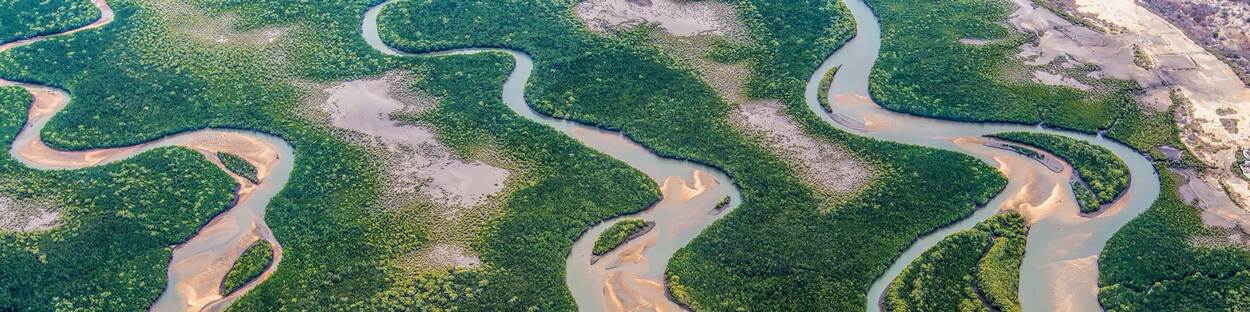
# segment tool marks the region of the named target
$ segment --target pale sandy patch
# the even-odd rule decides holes
[[[403,77],[396,72],[377,79],[365,79],[346,82],[323,90],[328,96],[320,109],[329,114],[331,126],[359,133],[365,146],[382,150],[388,157],[384,160],[388,168],[381,171],[388,175],[387,182],[390,191],[401,194],[416,193],[437,203],[454,207],[471,207],[486,204],[491,197],[501,192],[509,175],[509,171],[479,161],[464,159],[454,154],[452,150],[438,141],[433,130],[423,125],[402,124],[392,119],[391,115],[398,112],[417,113],[436,105],[438,100],[428,96],[407,97],[407,103],[394,97],[393,87]],[[454,208],[446,211],[445,217],[454,218],[462,212]]]
[[[649,23],[658,25],[667,32],[679,36],[690,36],[700,34],[727,35],[745,33],[745,26],[738,18],[735,8],[729,4],[716,1],[635,0],[589,0],[578,3],[573,9],[575,14],[590,30],[598,32],[607,32],[614,29],[634,26]]]
[[[60,217],[60,213],[50,201],[30,200],[19,200],[4,196],[0,196],[0,232],[29,232],[49,229],[55,226]]]
[[[1177,121],[1181,124],[1182,140],[1202,163],[1217,169],[1204,171],[1204,180],[1210,180],[1225,188],[1238,205],[1244,207],[1250,202],[1250,187],[1230,173],[1235,151],[1241,147],[1250,146],[1250,90],[1230,67],[1162,18],[1130,0],[1074,0],[1077,11],[1111,25],[1118,30],[1113,33],[1099,33],[1071,23],[1048,11],[1034,8],[1029,0],[1012,0],[1020,7],[1008,20],[1015,28],[1039,34],[1038,45],[1025,44],[1021,55],[1034,58],[1034,63],[1067,55],[1080,62],[1098,65],[1101,77],[1133,80],[1143,87],[1154,103],[1147,104],[1156,111],[1163,111],[1159,102],[1163,93],[1175,90],[1180,97]],[[1151,69],[1145,69],[1135,64],[1135,47],[1158,64]]]
[[[1038,70],[1033,72],[1033,81],[1039,83],[1047,85],[1069,87],[1087,91],[1093,90],[1093,87],[1073,78]]]
[[[1001,40],[993,39],[967,38],[961,38],[958,42],[968,45],[976,45],[974,46],[986,45],[998,42]]]
[[[766,146],[776,151],[791,166],[798,169],[803,179],[823,190],[838,193],[846,193],[857,189],[864,184],[872,173],[870,165],[857,158],[843,148],[827,141],[814,138],[806,133],[788,114],[778,101],[753,101],[741,105],[731,116],[731,122],[759,136]]]
[[[435,243],[426,248],[418,257],[422,263],[435,269],[458,268],[474,268],[479,267],[482,263],[481,259],[469,249],[455,245],[443,243]]]

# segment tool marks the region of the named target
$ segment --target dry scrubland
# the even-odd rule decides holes
[[[1193,39],[1215,53],[1221,54],[1225,60],[1233,66],[1243,81],[1250,85],[1250,30],[1250,2],[1238,0],[1143,0],[1138,2],[1155,13],[1165,18],[1173,25],[1177,26]]]

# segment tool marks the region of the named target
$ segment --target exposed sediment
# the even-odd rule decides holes
[[[758,136],[769,149],[776,151],[790,166],[795,168],[805,180],[811,183],[818,189],[834,193],[847,193],[859,188],[867,181],[872,174],[871,166],[853,155],[843,148],[827,141],[815,138],[807,134],[790,116],[780,102],[775,101],[754,101],[742,104],[730,117],[732,123]]]
[[[1250,184],[1232,174],[1229,170],[1240,147],[1250,146],[1250,90],[1230,67],[1165,20],[1131,0],[1076,0],[1071,3],[1070,13],[1097,20],[1114,28],[1115,32],[1098,32],[1073,23],[1052,12],[1034,7],[1028,0],[1012,0],[1020,7],[1008,20],[1015,28],[1039,34],[1037,45],[1024,45],[1022,54],[1044,60],[1062,56],[1072,57],[1078,62],[1097,65],[1100,69],[1091,75],[1136,81],[1146,92],[1138,101],[1155,107],[1157,112],[1175,104],[1183,142],[1199,160],[1216,169],[1203,171],[1202,178],[1224,188],[1235,202],[1244,208],[1250,201]],[[1148,58],[1153,66],[1140,66],[1139,58]],[[1173,104],[1169,96],[1175,92],[1181,102]]]
[[[0,85],[16,85],[23,88],[33,96],[26,123],[13,142],[10,154],[25,165],[46,170],[80,169],[120,161],[151,149],[172,146],[180,146],[197,151],[233,178],[239,186],[234,205],[212,219],[185,242],[173,248],[166,290],[150,309],[162,311],[183,311],[218,310],[270,276],[281,260],[281,247],[263,220],[264,209],[268,202],[286,184],[294,159],[292,148],[278,138],[258,133],[232,130],[206,129],[180,133],[133,146],[79,151],[61,151],[45,145],[40,135],[44,125],[68,103],[68,93],[48,87],[0,80]],[[275,249],[274,260],[263,274],[231,294],[221,294],[220,287],[226,274],[248,246],[261,239],[268,241]],[[86,26],[60,33],[13,42],[0,46],[1,51],[28,45],[46,38],[69,35],[83,30],[101,27],[113,20],[114,12],[103,0],[92,1],[102,12],[100,19]],[[219,152],[238,155],[256,167],[259,183],[255,183],[224,168],[217,156]]]

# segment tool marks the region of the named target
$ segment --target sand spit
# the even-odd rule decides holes
[[[399,194],[419,193],[421,197],[452,208],[445,211],[444,217],[453,219],[463,212],[453,207],[472,207],[484,204],[504,189],[509,171],[478,161],[466,160],[455,155],[452,150],[438,141],[433,130],[423,125],[402,124],[391,119],[393,113],[419,113],[438,104],[438,99],[420,95],[398,96],[394,87],[403,79],[404,74],[390,73],[376,79],[367,79],[345,82],[323,90],[328,96],[319,108],[329,115],[330,123],[335,127],[352,131],[361,135],[360,144],[379,150],[390,159],[383,160],[389,168],[381,171],[388,175],[387,180],[392,192]]]
[[[668,33],[678,36],[689,36],[701,34],[730,35],[745,33],[745,26],[738,18],[735,8],[730,4],[714,1],[645,0],[588,0],[578,3],[573,9],[574,13],[592,31],[605,33],[617,28],[634,26],[649,23],[658,25]]]
[[[1130,0],[1075,0],[1076,9],[1082,14],[1090,16],[1115,26],[1118,30],[1113,34],[1096,32],[1081,26],[1076,26],[1048,11],[1034,8],[1028,0],[1012,0],[1022,7],[1010,17],[1010,23],[1019,29],[1040,34],[1039,44],[1024,46],[1022,54],[1046,59],[1067,55],[1080,62],[1098,65],[1101,69],[1094,75],[1135,81],[1148,91],[1144,101],[1155,105],[1174,90],[1183,98],[1178,109],[1183,141],[1202,162],[1218,169],[1205,172],[1203,179],[1219,182],[1242,207],[1250,201],[1250,189],[1244,181],[1233,176],[1228,169],[1234,161],[1234,154],[1240,146],[1250,146],[1250,92],[1229,66],[1207,51],[1165,20]],[[1135,65],[1135,46],[1156,63],[1152,70]]]
[[[853,191],[863,185],[872,174],[870,165],[860,160],[842,148],[826,141],[815,138],[807,134],[795,121],[791,119],[783,106],[777,101],[754,101],[743,104],[731,116],[731,122],[759,136],[767,146],[776,151],[793,167],[797,168],[805,179],[820,189],[836,193],[845,193]]]
[[[951,140],[961,150],[975,156],[993,159],[996,164],[996,168],[1006,176],[1010,184],[1001,194],[1014,194],[999,206],[999,211],[1014,211],[1020,213],[1031,225],[1042,219],[1055,217],[1060,214],[1067,214],[1076,218],[1076,211],[1069,211],[1074,202],[1068,181],[1073,177],[1074,170],[1064,161],[1054,161],[1059,170],[1052,169],[1050,164],[1045,164],[1031,158],[1023,156],[1007,148],[999,147],[999,141],[980,137],[961,137]],[[1045,159],[1058,160],[1055,156],[1044,151],[1034,150],[1045,155]]]
[[[60,215],[54,204],[48,201],[38,200],[19,200],[8,197],[0,196],[0,233],[5,232],[27,232],[45,230],[54,227],[59,219]]]

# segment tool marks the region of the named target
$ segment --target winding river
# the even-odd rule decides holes
[[[30,92],[33,98],[26,123],[13,142],[9,154],[28,167],[44,170],[67,170],[87,168],[117,162],[156,148],[178,146],[195,150],[228,174],[238,184],[233,205],[210,220],[189,239],[172,250],[172,259],[168,268],[166,289],[150,308],[154,311],[182,311],[221,310],[236,298],[268,278],[282,259],[282,248],[264,221],[264,211],[269,202],[285,185],[292,170],[294,157],[292,147],[277,137],[257,132],[211,128],[180,133],[137,145],[113,148],[72,151],[57,150],[44,144],[40,135],[45,125],[71,101],[68,92],[53,87],[20,83],[0,79],[0,86],[19,86]],[[270,242],[274,252],[273,261],[260,276],[230,294],[222,294],[220,288],[226,274],[244,251],[259,240]],[[28,45],[47,38],[66,35],[103,26],[113,20],[113,12],[104,0],[92,0],[101,11],[101,18],[91,24],[65,32],[13,42],[0,46],[0,52]],[[254,183],[226,169],[215,154],[220,152],[238,155],[257,168],[258,183]]]
[[[868,296],[867,311],[880,311],[879,300],[890,282],[925,250],[952,233],[969,228],[1000,210],[1020,210],[1031,223],[1020,282],[1021,303],[1025,311],[1099,311],[1097,258],[1109,238],[1122,226],[1148,208],[1157,197],[1160,190],[1158,177],[1150,161],[1141,154],[1122,144],[1099,136],[1020,125],[957,122],[919,117],[886,110],[873,103],[868,92],[869,75],[880,49],[880,26],[871,8],[860,0],[843,0],[851,11],[858,26],[856,37],[829,57],[811,77],[805,91],[807,105],[827,122],[844,130],[880,139],[961,152],[975,156],[998,168],[1008,176],[1009,183],[1006,189],[970,217],[922,237],[906,250],[872,286]],[[1125,161],[1130,170],[1131,185],[1124,195],[1098,215],[1091,217],[1080,216],[1067,182],[1072,173],[1070,167],[1057,174],[1031,159],[1014,153],[985,147],[981,136],[1009,131],[1039,132],[1065,136],[1108,148]],[[838,68],[829,93],[834,112],[828,115],[820,108],[818,92],[822,76],[834,67]]]
[[[387,2],[368,9],[362,27],[363,36],[370,46],[386,55],[412,57],[433,57],[485,53],[503,53],[515,59],[515,66],[503,84],[502,99],[511,110],[524,118],[549,126],[586,146],[623,162],[644,173],[661,186],[662,199],[642,212],[609,220],[592,227],[576,241],[566,263],[567,282],[579,307],[584,310],[619,311],[630,310],[680,311],[684,309],[667,298],[665,291],[664,274],[668,261],[677,250],[687,244],[704,228],[737,206],[740,201],[739,191],[726,174],[718,170],[692,162],[663,158],[620,133],[540,114],[532,109],[525,100],[524,90],[533,70],[533,60],[523,52],[506,49],[460,49],[420,54],[408,53],[391,48],[379,37],[376,20]],[[649,232],[626,243],[591,264],[593,243],[608,226],[624,218],[637,218],[656,223]],[[713,208],[726,196],[731,197],[731,206],[716,214]]]
[[[844,130],[886,140],[962,152],[973,155],[1002,170],[1009,178],[1007,189],[970,217],[923,236],[907,249],[872,286],[867,305],[868,311],[879,311],[878,301],[887,285],[922,252],[950,234],[971,227],[1000,210],[1019,210],[1032,223],[1021,278],[1021,301],[1026,311],[1097,311],[1097,257],[1108,239],[1123,225],[1150,206],[1159,193],[1158,178],[1149,160],[1126,146],[1098,136],[1020,125],[965,123],[918,117],[884,110],[871,101],[867,90],[869,73],[880,49],[880,29],[872,10],[860,0],[845,0],[859,26],[856,37],[829,57],[811,77],[805,91],[807,105],[825,121]],[[663,158],[621,134],[536,113],[525,101],[524,90],[533,69],[533,60],[523,52],[504,49],[464,49],[418,54],[406,53],[387,46],[378,35],[377,18],[385,3],[369,8],[362,23],[362,34],[370,46],[384,54],[400,57],[434,57],[484,53],[502,53],[511,56],[516,64],[503,86],[503,101],[518,115],[553,128],[594,149],[642,171],[662,187],[662,199],[647,210],[627,217],[655,222],[655,228],[592,263],[591,248],[596,237],[620,217],[592,227],[576,241],[566,263],[567,281],[579,307],[584,310],[643,310],[674,311],[683,310],[665,296],[663,273],[670,257],[707,226],[736,207],[741,200],[732,180],[721,171],[695,163]],[[237,204],[212,219],[191,238],[173,250],[166,290],[150,309],[164,311],[220,310],[269,276],[281,260],[281,247],[264,222],[264,208],[288,180],[294,161],[293,148],[277,137],[257,132],[220,129],[205,129],[185,132],[134,146],[80,151],[62,151],[46,146],[39,136],[44,125],[70,101],[67,92],[55,88],[0,80],[0,85],[18,85],[35,95],[28,119],[9,152],[29,167],[46,170],[81,169],[119,161],[154,148],[178,146],[194,149],[225,170],[215,155],[218,151],[240,155],[256,167],[261,181],[256,185],[226,170],[239,184]],[[1008,131],[1024,131],[1056,134],[1107,147],[1128,164],[1133,182],[1125,195],[1095,217],[1079,216],[1067,182],[1072,174],[1070,167],[1056,172],[1024,156],[985,146],[984,135]],[[276,258],[263,275],[231,294],[221,295],[219,288],[226,272],[248,246],[262,239],[272,244]],[[103,26],[112,20],[113,13],[104,0],[93,0],[103,13],[99,21],[71,31],[4,44],[0,51],[28,45],[39,40]],[[829,94],[835,113],[825,114],[818,101],[821,76],[838,66]],[[730,208],[718,213],[713,207],[725,196],[732,198]]]

